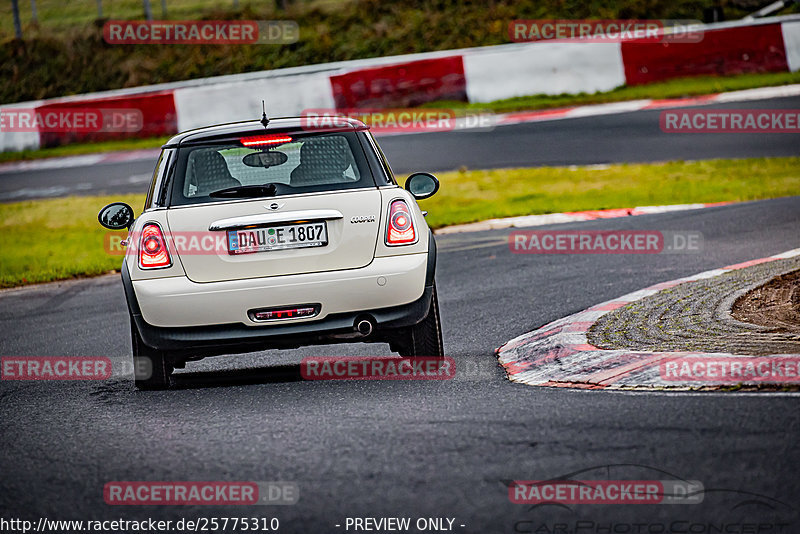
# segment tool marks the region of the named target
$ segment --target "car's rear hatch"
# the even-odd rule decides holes
[[[373,259],[379,232],[381,197],[356,130],[347,125],[335,131],[265,130],[192,141],[179,147],[167,220],[180,260],[188,277],[198,283],[359,268],[368,265]],[[214,241],[213,251],[204,246]]]
[[[176,243],[180,260],[189,279],[198,282],[208,282],[358,268],[368,265],[373,259],[378,234],[381,194],[376,188],[371,190],[340,191],[323,194],[186,206],[168,210],[168,223],[173,239],[183,240]],[[251,251],[268,245],[271,239],[276,246],[296,246],[300,248],[276,249],[242,253],[231,253],[231,233],[240,249],[249,245]],[[303,228],[303,233],[314,233],[314,239],[300,241],[296,239],[299,228]],[[205,233],[213,236],[213,250],[209,250],[211,239],[203,239]],[[295,241],[291,243],[292,229],[295,230]],[[281,236],[286,243],[278,243]]]

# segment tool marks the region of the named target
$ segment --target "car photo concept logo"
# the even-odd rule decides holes
[[[622,533],[675,533],[750,532],[789,533],[791,523],[784,514],[795,511],[790,504],[746,488],[734,489],[723,486],[708,488],[699,480],[681,478],[663,469],[632,463],[622,463],[592,467],[542,480],[502,480],[509,501],[528,512],[513,519],[510,531],[527,534],[548,533],[583,533],[587,534]],[[707,514],[707,509],[724,501],[724,511],[717,517]],[[616,478],[623,473],[642,475],[652,474],[660,478]],[[655,505],[676,505],[672,511],[670,506],[661,513],[656,513],[649,507]],[[759,516],[760,510],[770,510],[770,514]],[[759,517],[758,523],[754,523],[754,517]]]
[[[703,484],[698,481],[652,480],[548,480],[546,481],[515,481],[509,488],[509,500],[516,504],[532,504],[553,503],[576,504],[700,504],[703,500]]]

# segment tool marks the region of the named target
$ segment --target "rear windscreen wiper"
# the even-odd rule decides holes
[[[217,198],[243,198],[269,196],[273,196],[277,193],[277,188],[275,184],[269,183],[271,184],[256,185],[237,186],[216,191],[209,193],[208,197]]]

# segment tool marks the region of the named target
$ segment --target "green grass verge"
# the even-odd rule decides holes
[[[551,167],[449,172],[439,174],[442,186],[437,196],[421,202],[422,208],[429,211],[428,222],[433,228],[499,217],[580,210],[698,202],[739,201],[795,195],[800,191],[800,158],[754,159],[558,168]],[[138,214],[145,195],[95,196],[0,204],[0,288],[104,273],[120,267],[122,257],[104,252],[104,237],[108,232],[97,223],[97,212],[108,202],[121,200],[133,205]]]
[[[435,196],[420,203],[423,208],[429,211],[428,222],[434,228],[492,218],[571,211],[689,203],[708,203],[724,201],[743,201],[800,194],[800,158],[759,158],[735,160],[717,160],[580,167],[553,167],[460,171],[436,174],[441,182],[441,189]]]
[[[104,248],[104,237],[109,231],[100,226],[97,220],[97,214],[104,205],[115,200],[127,201],[139,214],[144,201],[143,195],[120,195],[112,197],[74,197],[23,202],[0,205],[0,288],[85,276],[99,275],[121,267],[122,256],[107,254]],[[126,232],[113,232],[124,236]]]
[[[710,76],[683,78],[637,86],[622,86],[611,91],[594,93],[547,95],[542,94],[512,98],[485,103],[468,103],[453,101],[441,101],[423,104],[422,108],[447,108],[489,111],[497,113],[576,106],[580,105],[608,103],[644,99],[666,99],[688,97],[761,87],[787,85],[800,83],[800,72],[787,73],[746,74],[720,77]]]

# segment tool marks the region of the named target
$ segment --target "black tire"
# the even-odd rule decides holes
[[[419,323],[409,328],[403,337],[404,339],[400,340],[398,353],[404,357],[427,357],[444,358],[444,353],[441,329],[437,294],[435,285],[434,283],[433,294],[429,310],[427,316]]]
[[[144,344],[140,336],[135,323],[131,317],[131,333],[135,386],[141,390],[160,390],[169,389],[171,382],[171,375],[174,368],[166,352],[155,349]]]

